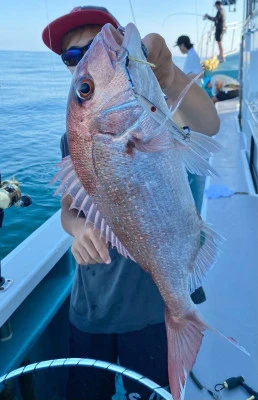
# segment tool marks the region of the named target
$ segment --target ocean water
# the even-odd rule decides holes
[[[0,61],[0,170],[3,180],[10,179],[14,176],[19,181],[22,194],[29,194],[32,199],[32,205],[26,208],[11,207],[5,211],[3,225],[0,231],[0,259],[2,259],[44,222],[56,212],[60,206],[60,198],[53,196],[55,186],[50,186],[49,183],[57,170],[55,165],[61,160],[60,145],[60,139],[66,129],[65,125],[66,103],[70,85],[71,75],[57,55],[47,52],[24,52],[2,51]],[[181,68],[185,59],[181,57],[175,57],[173,62]]]

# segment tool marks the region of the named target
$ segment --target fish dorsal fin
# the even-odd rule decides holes
[[[69,155],[63,159],[63,161],[57,165],[62,168],[60,170],[51,181],[51,183],[61,179],[61,182],[54,195],[62,194],[62,198],[68,195],[73,199],[69,209],[78,209],[78,217],[82,212],[85,217],[85,224],[89,224],[92,225],[94,230],[99,232],[99,237],[103,239],[106,243],[111,242],[112,247],[116,247],[117,251],[126,258],[130,257],[134,262],[134,259],[113,232],[100,213],[97,206],[86,192],[79,179],[73,165],[71,157]]]

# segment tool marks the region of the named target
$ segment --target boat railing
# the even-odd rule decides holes
[[[2,260],[2,274],[4,278],[12,281],[8,288],[0,291],[0,375],[10,371],[22,362],[24,357],[46,328],[70,294],[74,271],[74,260],[69,249],[73,239],[63,230],[60,220],[60,210],[59,210]]]
[[[223,39],[224,52],[225,56],[232,54],[239,50],[240,39],[241,35],[242,24],[238,22],[231,22],[226,25],[226,30]],[[217,51],[215,37],[215,28],[213,25],[211,28],[203,32],[199,42],[199,46],[198,51],[201,59],[206,59],[212,57]]]
[[[60,220],[60,210],[59,210],[10,253],[2,260],[2,273],[5,278],[13,281],[12,285],[7,289],[0,292],[0,328],[6,321],[15,311],[59,261],[67,251],[71,245],[72,239],[62,228]]]

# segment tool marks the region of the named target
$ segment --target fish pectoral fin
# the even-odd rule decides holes
[[[203,176],[209,175],[213,175],[218,176],[218,174],[214,168],[209,164],[208,160],[212,154],[218,152],[221,147],[215,140],[203,134],[196,132],[191,131],[188,136],[187,133],[184,138],[181,133],[177,129],[174,133],[173,127],[171,125],[171,133],[173,134],[175,141],[175,148],[179,151],[186,169],[191,173]]]
[[[224,238],[214,231],[206,224],[202,222],[201,232],[200,239],[200,248],[194,263],[193,268],[190,274],[189,281],[189,287],[190,293],[192,293],[201,286],[209,270],[211,270],[218,257],[219,253],[219,246]]]
[[[80,181],[75,170],[71,157],[67,156],[59,165],[61,169],[50,182],[52,183],[58,180],[62,180],[54,195],[62,194],[62,199],[68,195],[72,198],[70,209],[78,209],[78,217],[82,212],[85,217],[85,224],[92,224],[94,230],[99,232],[100,238],[104,239],[106,243],[111,243],[112,247],[116,247],[117,251],[126,258],[130,257],[134,262],[134,259],[113,232],[100,213],[97,206],[94,203],[92,199],[87,193]]]
[[[173,143],[173,140],[169,132],[165,131],[160,134],[157,135],[146,141],[137,138],[133,138],[133,142],[135,146],[135,149],[142,152],[159,152],[173,149],[175,147]]]
[[[203,176],[212,175],[218,176],[218,173],[212,167],[207,160],[214,153],[218,152],[221,147],[215,140],[203,134],[196,132],[192,132],[188,135],[171,120],[169,120],[163,130],[161,126],[158,129],[158,133],[149,140],[144,140],[134,137],[132,139],[135,149],[142,152],[148,152],[177,151],[180,153],[183,162],[187,170],[191,173]]]

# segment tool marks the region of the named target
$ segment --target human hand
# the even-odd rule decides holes
[[[144,37],[142,41],[147,48],[149,53],[147,60],[155,65],[152,69],[160,85],[162,90],[164,90],[169,87],[170,87],[174,79],[174,69],[175,67],[172,61],[172,55],[166,44],[164,38],[158,34],[152,33]]]
[[[155,33],[151,33],[142,40],[149,52],[147,60],[155,65],[153,70],[164,94],[167,96],[167,105],[170,107],[175,108],[183,91],[191,80],[173,63],[171,53],[167,46],[163,37]],[[200,132],[211,136],[218,132],[219,126],[219,118],[212,102],[204,91],[198,85],[194,84],[186,94],[176,113],[172,115],[174,120],[178,125],[185,125],[190,126],[192,130]]]
[[[83,265],[100,263],[104,263],[109,264],[111,261],[107,247],[105,242],[99,236],[99,232],[93,230],[93,225],[85,225],[85,219],[81,219],[81,223],[77,224],[76,231],[72,233],[74,234],[74,239],[71,250],[74,257],[78,264]]]

